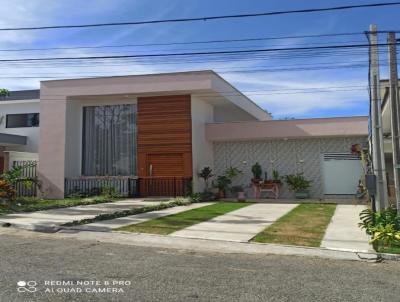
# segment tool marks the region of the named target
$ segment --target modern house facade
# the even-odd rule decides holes
[[[312,181],[311,196],[318,199],[327,196],[348,196],[356,193],[358,181],[363,177],[359,157],[351,154],[351,145],[366,143],[368,134],[367,117],[290,120],[273,120],[270,114],[257,105],[213,71],[175,73],[47,81],[40,82],[40,129],[38,153],[39,158],[38,175],[42,184],[41,190],[43,195],[49,198],[61,198],[70,192],[74,182],[85,181],[90,186],[89,181],[113,178],[120,179],[134,179],[139,183],[138,191],[141,196],[180,195],[184,187],[191,186],[194,192],[202,191],[204,184],[197,174],[205,166],[211,167],[216,175],[220,175],[229,167],[236,167],[243,172],[234,182],[246,186],[250,198],[251,166],[258,161],[269,175],[276,169],[281,175],[302,173]],[[284,185],[281,194],[283,198],[293,197]]]
[[[0,173],[11,165],[13,161],[20,160],[38,160],[39,134],[40,90],[13,91],[7,96],[0,99]]]

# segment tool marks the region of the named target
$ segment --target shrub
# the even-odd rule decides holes
[[[360,220],[359,227],[365,230],[367,234],[373,236],[369,243],[372,243],[375,250],[377,250],[381,247],[389,247],[396,246],[400,245],[400,215],[395,208],[390,207],[379,212],[375,212],[370,209],[363,210],[360,214]]]
[[[285,176],[285,180],[289,187],[289,190],[295,192],[302,192],[307,190],[311,185],[311,183],[312,181],[306,179],[303,175],[304,174],[294,174],[292,175],[287,175]]]
[[[16,191],[12,185],[11,183],[4,179],[0,179],[0,199],[8,200],[12,200],[15,199],[16,195]]]
[[[252,166],[251,170],[253,174],[253,178],[256,180],[261,179],[262,173],[262,169],[261,165],[257,162]]]
[[[202,169],[199,174],[199,177],[204,179],[205,184],[205,188],[204,191],[208,191],[209,185],[209,179],[214,176],[214,175],[211,168],[207,166]]]

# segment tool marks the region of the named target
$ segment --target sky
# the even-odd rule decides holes
[[[101,60],[82,63],[73,62],[1,63],[0,87],[12,90],[40,88],[40,80],[66,78],[172,72],[194,70],[213,69],[277,119],[363,115],[368,115],[368,58],[366,49],[321,52],[293,53],[281,52],[267,55],[211,56],[180,59],[149,59]],[[0,58],[7,59],[51,57],[113,55],[256,49],[368,43],[364,35],[356,35],[332,37],[257,40],[244,42],[155,45],[177,43],[314,35],[337,33],[360,33],[366,31],[371,23],[377,24],[379,30],[400,30],[400,5],[386,8],[359,9],[355,10],[209,21],[113,27],[32,31],[18,31],[0,32]],[[0,0],[3,13],[0,19],[0,27],[15,27],[120,22],[251,13],[382,2],[378,0],[364,1],[276,0],[264,1],[248,0],[244,1],[234,0],[151,0],[85,0],[57,0],[14,1]],[[381,52],[381,78],[387,77],[386,54]],[[137,45],[128,47],[82,48],[75,47],[116,46]],[[386,42],[385,34],[380,34],[380,42]],[[39,50],[43,48],[65,48],[53,50]],[[15,51],[22,49],[32,49],[28,51]]]

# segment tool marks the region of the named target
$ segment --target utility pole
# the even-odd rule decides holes
[[[389,58],[389,69],[390,77],[389,81],[390,91],[391,119],[391,132],[392,138],[393,160],[393,167],[395,186],[395,192],[397,209],[400,210],[400,143],[400,123],[399,125],[400,119],[399,91],[398,78],[397,62],[396,41],[396,37],[394,32],[389,32],[387,38]]]
[[[370,43],[370,74],[371,96],[371,138],[372,154],[373,170],[376,177],[376,187],[375,206],[378,211],[382,210],[388,207],[387,182],[383,146],[383,132],[382,127],[381,104],[380,92],[379,63],[379,57],[377,33],[377,29],[376,25],[370,25],[369,39]]]

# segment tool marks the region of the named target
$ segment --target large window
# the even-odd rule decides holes
[[[129,104],[123,105],[97,106],[84,107],[83,112],[83,156],[82,169],[83,175],[92,176],[117,176],[136,175],[136,105]]]
[[[25,114],[7,114],[6,119],[6,128],[11,128],[30,127],[38,127],[39,125],[39,113],[27,113]]]

